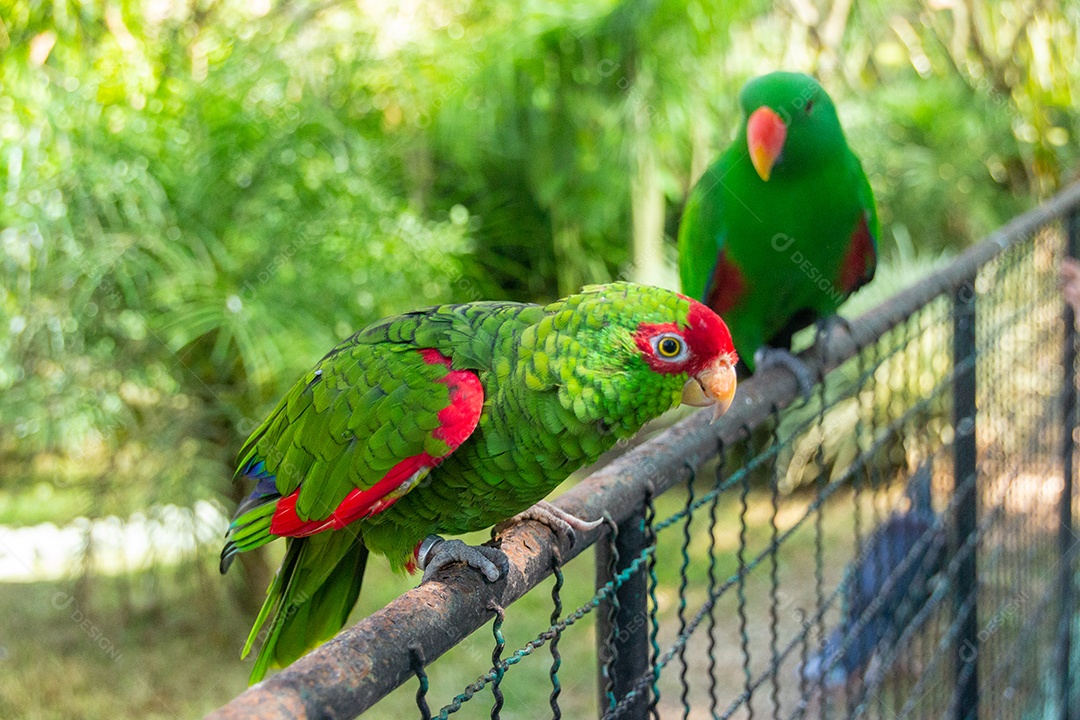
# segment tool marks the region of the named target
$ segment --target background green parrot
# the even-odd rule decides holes
[[[750,81],[739,94],[743,117],[736,140],[702,176],[689,196],[678,233],[681,289],[723,316],[730,329],[738,355],[751,371],[762,364],[783,364],[792,369],[807,392],[813,381],[804,365],[789,353],[792,334],[818,320],[832,317],[849,294],[874,278],[879,227],[872,191],[858,159],[849,149],[831,98],[813,78],[799,73],[775,72]]]
[[[379,321],[339,344],[299,381],[241,448],[237,477],[256,480],[254,491],[237,509],[222,553],[221,570],[225,573],[235,554],[287,536],[287,552],[244,648],[245,657],[272,611],[274,616],[252,672],[252,682],[261,679],[270,666],[287,664],[340,629],[357,600],[368,553],[383,554],[397,571],[425,568],[425,579],[447,562],[465,561],[493,580],[499,577],[492,548],[472,548],[458,541],[442,542],[434,533],[458,534],[483,529],[533,507],[570,474],[681,401],[725,411],[734,397],[736,356],[725,323],[703,305],[671,291],[627,283],[591,287],[546,307],[498,301],[438,306]],[[544,504],[523,513],[559,528],[592,526]]]

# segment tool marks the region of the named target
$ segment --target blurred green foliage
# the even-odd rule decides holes
[[[735,131],[737,89],[754,74],[782,67],[817,73],[830,90],[880,199],[886,276],[898,245],[932,256],[961,247],[1073,178],[1077,164],[1080,7],[1066,2],[943,0],[827,4],[642,0],[579,2],[285,3],[266,0],[83,3],[0,0],[0,394],[0,505],[43,484],[64,491],[63,512],[123,513],[155,503],[186,503],[227,490],[234,449],[295,377],[338,340],[375,317],[425,304],[491,297],[549,299],[585,284],[622,276],[670,283],[674,235],[685,191]]]
[[[738,122],[737,91],[749,77],[781,67],[816,73],[829,90],[876,191],[883,228],[881,277],[853,301],[863,309],[1077,176],[1080,6],[1063,0],[793,0],[777,5],[751,0],[543,0],[520,3],[468,0],[291,3],[278,0],[113,0],[106,2],[0,0],[0,524],[17,524],[127,513],[163,503],[189,504],[229,493],[234,451],[294,379],[337,341],[376,317],[430,303],[491,298],[548,300],[586,284],[620,277],[674,283],[674,238],[687,188],[730,140]],[[226,586],[206,575],[206,557],[195,564],[126,579],[116,587],[138,601],[113,602],[111,581],[100,581],[101,603],[85,604],[126,647],[156,647],[162,633],[178,640],[166,653],[131,655],[118,673],[103,665],[73,623],[55,641],[88,653],[62,674],[98,694],[71,712],[89,717],[160,715],[158,692],[202,710],[237,692],[245,672],[232,658],[252,612],[218,616]],[[53,668],[32,653],[57,615],[47,607],[54,585],[9,591],[12,607],[33,606],[45,612],[13,612],[10,649],[23,671],[18,693],[0,699],[11,715],[56,716],[32,668]],[[372,581],[358,612],[367,613],[401,588]],[[208,671],[176,674],[163,658],[186,656]],[[591,680],[574,701],[592,702]],[[251,586],[260,594],[266,580],[251,572]],[[230,661],[219,689],[214,667]]]

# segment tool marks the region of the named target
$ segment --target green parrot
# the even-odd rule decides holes
[[[876,266],[879,227],[872,190],[858,158],[849,149],[832,100],[815,79],[800,73],[776,72],[750,80],[739,94],[744,117],[735,141],[706,172],[691,191],[678,232],[681,289],[725,318],[739,356],[751,372],[759,365],[782,364],[792,369],[806,392],[812,384],[809,371],[789,353],[792,334],[816,321],[832,318],[847,296],[873,279]]]
[[[385,556],[396,571],[423,569],[425,581],[446,563],[464,561],[497,581],[499,550],[439,539],[437,533],[458,534],[484,529],[514,516],[536,518],[564,533],[595,526],[540,501],[566,477],[680,402],[714,406],[716,417],[729,407],[735,390],[735,354],[725,322],[703,305],[671,291],[626,282],[591,287],[547,306],[493,301],[437,306],[378,321],[339,344],[303,376],[243,445],[236,475],[257,484],[235,512],[220,559],[223,574],[237,554],[285,536],[286,554],[242,653],[246,656],[270,615],[274,614],[251,674],[252,683],[262,678],[271,665],[284,666],[341,629],[357,600],[369,552]]]

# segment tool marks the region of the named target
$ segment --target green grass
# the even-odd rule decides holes
[[[78,592],[72,583],[0,584],[0,668],[5,680],[0,686],[0,716],[30,720],[70,718],[171,718],[196,716],[226,700],[243,687],[246,670],[236,659],[236,635],[243,621],[228,599],[223,583],[205,567],[189,565],[123,578],[95,578]]]

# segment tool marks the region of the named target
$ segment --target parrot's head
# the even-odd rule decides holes
[[[833,101],[816,80],[802,73],[775,72],[752,79],[742,89],[739,100],[744,119],[739,140],[745,140],[751,162],[761,180],[767,182],[773,175],[796,174],[805,169],[811,170],[847,146]]]
[[[729,330],[721,318],[706,306],[670,290],[630,283],[589,286],[564,302],[574,305],[574,314],[583,314],[585,321],[578,325],[574,340],[588,353],[588,359],[578,361],[583,370],[576,374],[585,384],[592,380],[593,391],[585,393],[610,424],[621,424],[627,427],[644,422],[682,403],[697,406],[713,406],[715,420],[731,406],[736,387],[735,365],[738,359]]]

